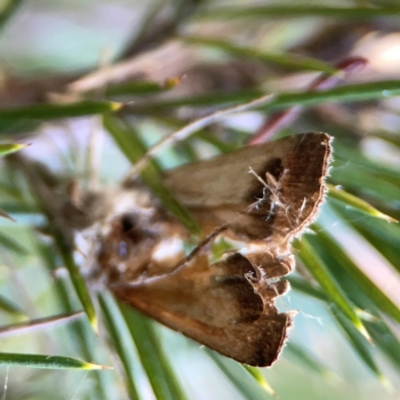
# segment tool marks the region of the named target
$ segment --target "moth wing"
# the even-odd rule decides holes
[[[291,314],[278,313],[273,300],[286,290],[286,281],[271,283],[267,280],[282,277],[293,268],[293,257],[288,254],[288,243],[313,219],[322,200],[330,155],[330,137],[322,133],[311,133],[286,138],[266,144],[244,148],[236,152],[176,169],[166,176],[165,183],[178,199],[188,207],[199,221],[205,233],[212,232],[221,225],[227,228],[223,232],[251,242],[244,256],[238,253],[211,265],[207,256],[208,245],[198,247],[194,256],[185,258],[172,269],[159,274],[151,272],[154,262],[153,255],[149,253],[148,241],[154,247],[162,242],[165,236],[160,230],[162,226],[171,224],[170,220],[160,220],[155,230],[149,232],[148,228],[154,221],[137,214],[137,223],[128,228],[122,223],[111,232],[99,261],[113,278],[109,285],[117,297],[165,325],[237,361],[256,366],[269,366],[275,361],[285,341],[291,321]],[[249,168],[253,169],[256,176],[249,174]],[[138,255],[145,257],[142,263]]]
[[[218,156],[211,159],[182,166],[170,172],[165,178],[165,183],[178,199],[192,211],[206,231],[211,232],[220,225],[231,221],[236,218],[238,213],[246,213],[248,217],[238,221],[236,227],[231,224],[233,229],[252,240],[268,238],[275,242],[284,239],[290,231],[292,237],[300,233],[304,227],[312,221],[323,198],[324,190],[324,180],[327,174],[331,151],[331,137],[324,133],[308,133],[288,137],[264,144],[246,147],[234,152]],[[250,168],[258,175],[259,179],[249,172]],[[271,195],[267,199],[266,194]]]
[[[276,360],[287,336],[287,329],[291,323],[291,316],[287,314],[279,314],[274,305],[274,298],[286,290],[286,282],[280,282],[269,288],[264,287],[263,293],[258,293],[250,282],[246,279],[245,274],[254,271],[248,260],[239,254],[235,254],[227,259],[210,266],[205,255],[199,256],[175,272],[129,284],[116,284],[113,288],[116,297],[165,325],[228,357],[232,358],[239,362],[255,366],[269,366]]]

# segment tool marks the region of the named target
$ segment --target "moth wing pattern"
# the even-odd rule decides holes
[[[287,336],[287,329],[291,324],[291,314],[279,313],[273,305],[273,299],[286,289],[284,281],[272,289],[262,297],[254,291],[252,284],[247,279],[245,275],[254,270],[248,260],[239,254],[235,254],[226,260],[210,265],[206,255],[197,256],[181,268],[172,273],[134,283],[130,285],[122,284],[114,287],[117,297],[161,323],[228,357],[240,362],[255,366],[269,366],[275,361]]]
[[[97,261],[109,278],[108,285],[116,297],[165,325],[237,361],[254,366],[269,366],[276,360],[287,337],[287,331],[292,322],[292,313],[278,313],[274,300],[288,289],[286,280],[277,280],[293,270],[294,260],[289,250],[290,240],[299,234],[315,217],[324,195],[324,181],[328,171],[331,149],[329,136],[321,132],[293,136],[266,144],[245,148],[233,153],[181,167],[169,173],[165,179],[166,185],[182,203],[186,205],[198,220],[206,235],[211,233],[210,239],[197,246],[191,254],[185,256],[183,251],[172,252],[171,240],[184,242],[188,235],[176,228],[177,222],[170,218],[146,195],[141,195],[129,212],[115,216],[108,233],[104,235]],[[243,243],[243,249],[228,253],[214,263],[210,257],[210,246],[214,240],[214,236],[225,235]],[[168,249],[170,263],[158,259],[159,248]]]
[[[314,218],[324,196],[324,182],[331,156],[331,137],[324,133],[307,133],[288,137],[261,145],[251,146],[207,160],[189,164],[171,171],[166,177],[165,183],[172,193],[195,214],[207,231],[212,231],[220,225],[236,219],[237,213],[254,206],[240,225],[240,220],[237,226],[243,238],[247,236],[249,240],[266,239],[271,242],[287,243],[293,237],[298,235]],[[266,175],[272,176],[277,186],[274,199],[263,199],[266,191],[274,191],[273,187],[265,188],[249,171],[249,167],[267,184]],[[247,224],[247,229],[241,226]],[[234,222],[231,226],[235,228]]]

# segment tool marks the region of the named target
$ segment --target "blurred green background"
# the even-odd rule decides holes
[[[306,108],[306,99],[293,100],[303,111],[289,124],[283,124],[273,135],[286,135],[309,131],[325,131],[336,137],[331,185],[340,185],[355,198],[329,196],[313,232],[323,231],[337,242],[362,275],[347,275],[346,262],[317,234],[306,235],[323,267],[351,308],[364,322],[376,345],[372,347],[338,308],[335,296],[313,275],[312,264],[301,243],[295,246],[301,257],[292,290],[277,302],[280,311],[298,310],[288,345],[274,367],[260,371],[280,399],[392,399],[400,389],[399,309],[400,305],[400,228],[373,211],[377,209],[396,220],[400,215],[400,101],[400,6],[397,1],[313,1],[308,2],[186,1],[39,1],[1,1],[0,36],[1,109],[28,107],[15,117],[0,115],[2,142],[31,143],[22,156],[44,163],[60,179],[87,180],[87,159],[91,158],[100,188],[121,181],[131,165],[109,132],[102,128],[102,119],[82,109],[77,118],[54,119],[49,108],[49,117],[29,117],[29,107],[39,104],[79,104],[81,100],[130,102],[118,115],[147,146],[154,143],[164,135],[212,111],[248,101],[267,92],[304,93],[315,78],[334,69],[336,63],[354,56],[367,58],[368,66],[356,73],[339,72],[338,88],[350,88],[327,95]],[[125,383],[126,368],[109,345],[110,328],[102,324],[97,338],[84,317],[74,322],[60,323],[19,333],[16,328],[4,334],[4,327],[29,319],[37,319],[83,308],[80,303],[52,239],[38,234],[35,226],[46,226],[46,219],[28,193],[28,186],[13,163],[3,162],[0,168],[0,206],[18,222],[0,219],[1,238],[0,295],[12,305],[0,308],[0,352],[54,354],[114,366],[115,370],[93,371],[46,370],[0,365],[0,395],[2,399],[133,399]],[[235,362],[220,357],[215,359],[201,346],[158,325],[151,324],[163,346],[166,362],[160,360],[161,380],[175,374],[167,372],[170,364],[188,399],[258,399],[272,397],[256,380]],[[164,169],[240,147],[276,111],[265,109],[235,115],[162,152],[157,160]],[[140,354],[132,354],[134,382],[140,399],[177,398],[172,394],[157,388]],[[71,84],[92,72],[100,73],[100,83]],[[152,93],[138,93],[138,83],[153,82],[156,88]],[[69,306],[60,302],[60,284],[68,295]],[[125,84],[123,96],[106,91]],[[167,79],[179,78],[170,91],[164,85]],[[359,276],[366,276],[378,288],[376,292]],[[333,316],[342,313],[343,325]],[[38,244],[49,253],[38,253]],[[105,311],[96,304],[96,310],[100,315]],[[325,298],[317,300],[314,289]]]

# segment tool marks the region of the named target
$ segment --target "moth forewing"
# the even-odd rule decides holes
[[[331,155],[330,136],[324,133],[309,133],[289,137],[265,144],[243,148],[238,151],[184,166],[169,173],[166,177],[165,183],[179,200],[191,210],[205,229],[212,230],[226,222],[242,240],[261,240],[268,243],[271,248],[287,245],[291,238],[299,234],[313,220],[324,196],[324,183]],[[275,187],[267,190],[260,180],[267,182],[273,178]],[[258,175],[258,180],[251,171]]]
[[[275,298],[285,292],[288,286],[286,282],[276,280],[293,270],[294,260],[289,251],[290,240],[299,234],[314,218],[324,197],[324,184],[331,152],[329,136],[323,133],[310,133],[285,138],[262,145],[247,147],[235,152],[181,167],[168,173],[165,178],[165,184],[182,203],[191,211],[202,227],[205,239],[189,255],[184,255],[184,246],[190,235],[154,198],[143,196],[147,200],[141,204],[133,204],[112,217],[108,233],[102,236],[97,260],[108,277],[108,284],[117,297],[158,321],[215,350],[242,363],[258,366],[269,366],[275,361],[287,336],[287,329],[291,324],[291,313],[279,313],[275,306]],[[221,235],[241,244],[239,251],[228,253],[215,263],[210,262],[210,245]],[[137,191],[147,191],[142,187],[131,188],[138,198]],[[173,242],[175,251],[167,252]]]

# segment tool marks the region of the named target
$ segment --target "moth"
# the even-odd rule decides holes
[[[100,230],[95,253],[96,261],[107,284],[116,297],[157,321],[218,352],[239,362],[254,366],[270,366],[277,358],[287,338],[288,329],[292,323],[293,313],[279,313],[274,300],[288,290],[288,283],[282,278],[294,269],[294,258],[290,250],[291,239],[299,236],[316,217],[319,208],[324,199],[325,182],[331,155],[330,136],[324,133],[308,133],[288,137],[264,144],[247,147],[234,152],[180,167],[167,173],[164,182],[178,200],[188,208],[201,227],[202,239],[188,252],[192,237],[185,229],[142,184],[136,181],[111,201],[113,211],[108,213]],[[219,243],[229,243],[228,249],[216,258],[212,250]]]

